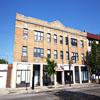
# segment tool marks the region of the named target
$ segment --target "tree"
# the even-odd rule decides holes
[[[54,68],[58,65],[57,64],[54,60],[49,59],[51,58],[44,57],[42,57],[46,59],[47,64],[45,68],[48,72],[48,73],[50,76],[51,78],[51,74],[52,75],[56,74],[56,72]]]
[[[4,59],[0,59],[0,64],[9,64],[7,63],[9,62]]]
[[[98,63],[97,56],[98,56],[97,51],[98,51],[96,41],[94,40],[92,45],[91,50],[88,54],[88,64],[91,68],[92,73],[95,73],[95,77],[96,77],[97,67]]]
[[[98,74],[98,78],[99,80],[100,72],[100,40],[98,46],[98,50],[97,63],[97,68]],[[100,84],[100,79],[99,82]]]

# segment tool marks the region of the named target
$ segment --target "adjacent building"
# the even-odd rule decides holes
[[[87,33],[88,45],[88,52],[92,51],[91,50],[91,47],[94,40],[96,41],[96,45],[97,44],[100,42],[100,35],[96,35],[91,33]],[[95,79],[95,74],[92,74],[92,82],[94,82],[98,83],[99,82],[98,78],[98,74],[96,77],[96,82]]]
[[[12,88],[21,87],[25,87],[26,85],[30,87],[32,87],[32,85],[38,86],[42,86],[49,85],[49,80],[48,80],[50,77],[45,69],[45,65],[47,64],[45,59],[42,59],[42,57],[47,57],[51,59],[54,59],[57,63],[58,64],[56,68],[57,74],[53,76],[52,76],[51,80],[52,84],[56,85],[63,84],[69,84],[70,81],[70,79],[72,84],[80,83],[84,83],[89,82],[90,77],[88,72],[88,68],[85,63],[86,57],[86,53],[88,49],[87,34],[87,32],[81,32],[81,31],[70,28],[66,28],[63,24],[58,21],[56,21],[49,23],[45,21],[29,17],[25,17],[24,15],[16,14],[15,36],[14,47],[14,56],[13,65],[12,84]],[[70,65],[69,63],[70,61]]]
[[[95,40],[97,44],[98,44],[100,40],[100,36],[90,33],[87,33],[88,45],[88,51],[91,51],[91,47],[93,42],[93,40]]]
[[[12,71],[13,65],[11,64],[0,64],[0,88],[10,88],[11,87],[11,83]]]

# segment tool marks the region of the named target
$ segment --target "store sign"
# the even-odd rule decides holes
[[[55,71],[64,71],[64,66],[56,66],[55,69]]]

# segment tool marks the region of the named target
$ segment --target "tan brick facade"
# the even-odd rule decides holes
[[[48,22],[29,17],[26,17],[22,15],[16,14],[16,23],[15,34],[14,51],[14,62],[21,62],[22,52],[22,46],[27,46],[28,50],[27,51],[28,60],[27,62],[41,63],[45,63],[45,59],[38,58],[34,57],[34,47],[44,48],[44,56],[47,57],[47,49],[51,49],[51,59],[54,59],[54,50],[57,50],[58,52],[58,58],[59,59],[55,60],[58,64],[68,64],[68,60],[66,60],[66,51],[68,51],[68,45],[65,44],[65,37],[68,37],[69,47],[69,55],[71,59],[72,53],[73,52],[79,53],[78,54],[79,61],[76,63],[81,65],[82,64],[81,60],[82,60],[81,54],[84,53],[84,57],[86,56],[87,48],[87,33],[85,32],[81,32],[77,30],[69,28],[64,27],[59,21],[51,22],[53,23],[48,23]],[[34,38],[34,30],[40,31],[44,32],[44,39],[41,43],[41,41],[35,41]],[[28,37],[27,39],[23,39],[23,32],[24,28],[27,28],[28,30]],[[77,45],[76,47],[71,45],[71,38],[73,38],[77,39]],[[50,33],[51,35],[51,41],[49,44],[47,41],[47,33]],[[60,51],[63,51],[63,58],[64,56],[63,62],[60,58]],[[58,35],[57,36],[57,44],[54,43],[54,34]],[[63,37],[63,44],[60,44],[60,35],[64,36]],[[81,48],[81,40],[83,40],[84,46],[84,48]]]

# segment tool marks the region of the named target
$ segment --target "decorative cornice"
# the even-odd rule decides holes
[[[39,23],[28,21],[22,19],[16,18],[16,21],[20,21],[26,23],[38,25],[44,27],[57,30],[64,32],[70,33],[76,35],[84,37],[87,37],[87,35],[82,35],[75,32],[65,30],[56,28],[48,25],[44,25]]]

